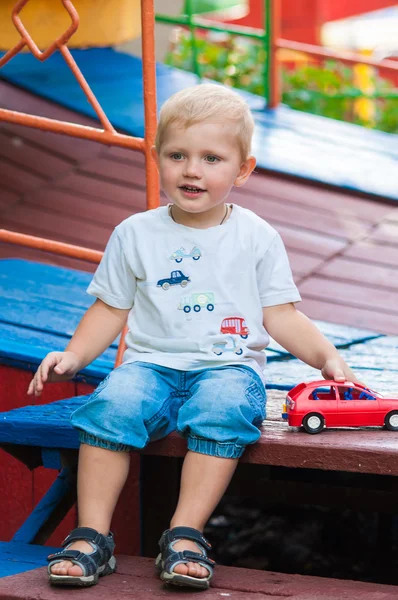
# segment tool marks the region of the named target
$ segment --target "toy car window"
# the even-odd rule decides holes
[[[336,400],[336,392],[334,387],[332,386],[324,386],[317,388],[310,393],[309,399],[317,401],[318,400]]]
[[[342,400],[348,401],[353,400],[359,401],[376,400],[376,396],[369,391],[352,387],[345,386],[338,388],[341,401]]]

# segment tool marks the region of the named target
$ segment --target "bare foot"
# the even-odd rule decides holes
[[[70,561],[66,560],[55,564],[51,568],[51,573],[55,575],[65,576],[65,575],[77,577],[83,576],[83,572],[81,568]],[[92,546],[88,543],[82,540],[81,541],[77,541],[71,544],[68,549],[73,550],[78,550],[84,553],[89,554],[94,551]]]
[[[179,564],[174,567],[173,572],[183,575],[186,575],[200,579],[206,578],[209,574],[208,570],[197,563],[191,562],[183,564]],[[187,540],[179,540],[173,544],[173,548],[177,551],[189,550],[197,553],[202,554],[202,553],[198,545],[191,541]]]

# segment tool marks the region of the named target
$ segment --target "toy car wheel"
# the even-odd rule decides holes
[[[207,306],[207,310],[211,312],[212,311],[214,310],[214,305],[210,303]]]
[[[181,287],[186,287],[188,283],[188,280],[183,280],[181,283]]]
[[[243,350],[241,348],[235,352],[238,356],[239,355],[243,354]]]
[[[185,313],[189,313],[191,311],[191,307],[187,305],[183,307],[183,309]]]
[[[201,308],[200,305],[193,305],[195,306],[193,308],[195,312],[200,312]]]
[[[193,260],[197,261],[198,260],[199,260],[201,256],[199,255],[194,255],[196,256],[192,256]]]
[[[386,415],[385,420],[385,425],[388,430],[393,431],[398,431],[398,411],[391,411]]]
[[[164,282],[162,285],[162,289],[167,290],[170,288],[170,284],[168,282]]]
[[[175,258],[175,260],[177,263],[181,263],[183,259],[181,258]]]
[[[248,338],[248,334],[242,334],[239,336],[243,339],[247,339]]]
[[[325,422],[323,416],[317,413],[309,413],[304,417],[303,422],[303,427],[306,432],[311,434],[315,434],[319,433],[323,430]]]
[[[218,349],[217,350],[213,350],[213,351],[217,356],[221,356],[222,355],[222,351]]]

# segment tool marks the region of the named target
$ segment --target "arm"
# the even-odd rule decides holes
[[[89,364],[108,347],[122,330],[130,309],[119,309],[112,307],[97,299],[87,311],[80,322],[72,338],[64,352],[52,352],[47,355],[39,366],[28,388],[28,394],[41,395],[44,383],[51,381],[61,381],[73,378],[75,374]]]
[[[109,347],[122,330],[126,322],[128,314],[130,309],[118,309],[110,306],[99,299],[97,299],[84,315],[65,351],[73,352],[78,357],[80,370],[89,364]]]
[[[292,303],[263,308],[263,324],[268,333],[282,346],[289,352],[307,364],[321,371],[324,378],[342,382],[347,379],[354,382],[358,381],[352,371],[341,357],[334,346],[303,313],[297,310]]]

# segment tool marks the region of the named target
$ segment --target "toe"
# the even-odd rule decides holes
[[[205,568],[200,565],[199,564],[190,562],[191,563],[187,563],[188,573],[188,575],[193,577],[200,578],[205,578],[208,576],[208,572]]]
[[[195,577],[199,579],[208,577],[208,571],[197,563],[189,562],[190,563],[176,565],[173,571],[178,574],[192,576],[190,577]]]
[[[181,564],[183,563],[176,565],[172,572],[183,575],[187,575],[189,574],[188,572],[189,570],[187,564]]]
[[[78,577],[83,575],[83,572],[81,568],[74,564],[69,561],[62,561],[64,562],[57,563],[51,567],[51,573],[60,576],[64,576],[68,575]]]

